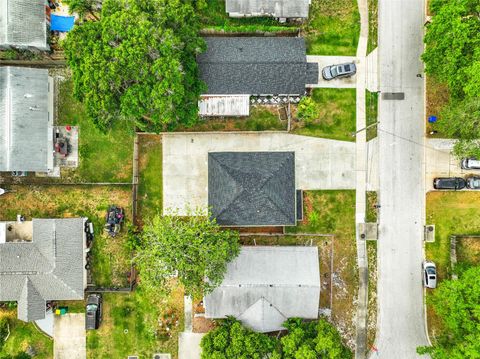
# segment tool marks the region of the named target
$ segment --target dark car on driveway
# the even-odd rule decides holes
[[[87,297],[86,308],[86,330],[94,330],[99,328],[102,318],[102,298],[100,294],[91,294]]]
[[[436,189],[441,189],[456,190],[463,189],[466,187],[466,183],[465,179],[458,177],[442,177],[438,178],[435,178],[433,182],[433,187]]]
[[[480,177],[474,176],[470,177],[469,176],[466,180],[466,184],[467,188],[472,189],[480,189]]]
[[[322,71],[322,75],[323,79],[328,80],[326,81],[331,80],[337,78],[351,77],[352,76],[356,73],[356,65],[353,63],[346,63],[344,64],[332,65],[325,67]]]

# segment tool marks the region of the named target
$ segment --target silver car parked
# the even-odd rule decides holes
[[[429,261],[425,261],[422,263],[423,275],[423,283],[426,288],[436,288],[437,282],[437,277],[436,266],[434,262]]]
[[[322,71],[322,75],[323,79],[327,80],[331,80],[337,78],[349,77],[353,76],[356,72],[356,65],[353,63],[346,63],[344,64],[332,65],[325,67]]]

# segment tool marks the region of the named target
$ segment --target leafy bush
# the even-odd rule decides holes
[[[0,351],[4,345],[9,332],[9,326],[7,318],[4,318],[0,319]]]
[[[302,120],[307,124],[311,124],[318,116],[318,111],[315,103],[311,97],[303,97],[298,105],[297,111],[297,115],[300,120]]]

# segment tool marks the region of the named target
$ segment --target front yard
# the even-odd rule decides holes
[[[323,88],[313,90],[311,96],[316,105],[317,119],[310,123],[306,124],[301,121],[294,122],[292,128],[292,132],[296,134],[318,137],[323,137],[337,140],[352,141],[356,140],[354,136],[356,125],[356,89],[335,89]]]

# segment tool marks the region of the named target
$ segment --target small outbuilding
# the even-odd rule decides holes
[[[281,326],[288,318],[297,317],[308,319],[317,319],[318,315],[320,295],[320,279],[318,251],[318,247],[286,246],[243,246],[239,256],[227,265],[227,271],[221,285],[204,298],[205,312],[205,318],[218,319],[233,316],[239,320],[248,327],[258,332],[270,332],[285,329]]]
[[[49,50],[47,39],[47,8],[45,0],[2,0],[0,3],[0,48],[7,48],[11,47],[27,49],[32,48],[40,50]]]
[[[295,152],[210,152],[208,156],[208,204],[217,223],[223,226],[257,227],[262,226],[283,226],[296,225],[295,156]]]
[[[230,17],[273,17],[283,19],[291,18],[298,19],[303,19],[308,18],[309,8],[311,0],[226,0],[226,11]]]

